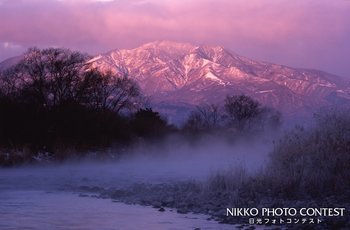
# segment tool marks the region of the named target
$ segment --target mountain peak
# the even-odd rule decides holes
[[[145,95],[150,97],[155,108],[161,111],[166,107],[165,111],[169,116],[169,106],[178,110],[191,109],[195,106],[207,103],[221,103],[227,95],[246,94],[266,105],[274,107],[285,112],[292,113],[300,110],[313,108],[333,103],[335,101],[341,102],[350,101],[350,84],[338,77],[327,73],[313,70],[298,69],[280,65],[256,61],[236,54],[221,46],[197,45],[164,40],[152,42],[130,50],[120,50],[116,52],[100,56],[94,63],[95,67],[105,70],[111,70],[118,74],[122,75],[126,73],[138,83]]]
[[[194,45],[193,45],[189,43],[184,43],[167,40],[160,40],[158,41],[150,42],[143,45],[135,49],[154,49],[171,50],[175,49],[182,50],[185,52],[187,51],[188,52],[189,50],[194,48]]]
[[[181,50],[185,52],[189,52],[198,50],[216,52],[221,52],[226,51],[225,47],[221,46],[205,45],[195,45],[190,43],[184,42],[179,42],[168,40],[160,40],[158,41],[150,42],[143,45],[135,49],[160,49],[164,50],[175,49]]]

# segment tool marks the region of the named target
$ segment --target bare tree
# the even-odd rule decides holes
[[[14,97],[18,94],[19,90],[23,84],[23,73],[20,71],[18,71],[18,67],[14,66],[7,69],[0,73],[0,86],[1,94],[10,98]]]
[[[196,131],[212,130],[213,129],[220,127],[222,119],[222,115],[220,114],[220,110],[218,106],[217,105],[209,104],[211,105],[198,106],[196,110],[191,113],[188,120],[185,125],[186,128]]]
[[[68,101],[78,101],[79,103],[80,98],[78,93],[81,80],[81,73],[86,65],[85,63],[87,56],[82,54],[78,52],[73,52],[69,50],[65,49],[55,49],[51,48],[42,51],[42,53],[47,60],[45,64],[47,70],[47,74],[46,78],[49,83],[49,98],[52,105],[56,105]]]
[[[7,73],[7,77],[4,77],[1,82],[3,91],[10,92],[20,91],[22,99],[41,106],[55,106],[72,102],[87,105],[94,108],[110,110],[119,113],[138,109],[141,102],[141,95],[140,90],[135,82],[127,76],[118,76],[110,72],[102,73],[96,69],[92,69],[86,61],[88,57],[78,52],[74,52],[67,49],[55,48],[44,49],[30,48],[24,55],[24,59]]]
[[[240,130],[245,128],[246,126],[250,127],[251,122],[261,114],[261,107],[260,103],[247,96],[243,95],[235,95],[233,96],[227,96],[225,100],[224,108],[226,112],[227,117],[229,121],[230,125],[236,126],[236,128],[240,129]]]
[[[137,86],[136,82],[126,76],[120,77],[110,72],[102,73],[96,70],[92,70],[85,73],[84,80],[82,83],[82,89],[86,89],[85,95],[86,103],[95,108],[111,110],[118,113],[136,110],[141,106],[142,102],[142,98],[139,87]]]
[[[13,88],[22,92],[24,99],[34,101],[40,105],[49,106],[53,106],[72,100],[77,100],[78,85],[81,80],[81,73],[86,65],[87,56],[80,53],[71,51],[67,49],[53,48],[45,49],[41,50],[37,48],[31,48],[24,54],[24,58],[14,67],[7,71],[6,86],[13,91],[15,91]]]

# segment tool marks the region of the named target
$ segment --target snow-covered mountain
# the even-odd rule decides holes
[[[348,81],[332,74],[316,70],[300,69],[264,62],[252,60],[236,54],[220,46],[197,46],[190,44],[165,41],[157,41],[129,50],[116,50],[93,58],[90,62],[93,66],[103,71],[111,71],[120,75],[126,75],[135,80],[140,86],[145,95],[149,96],[152,103],[156,108],[168,114],[180,113],[202,104],[209,103],[221,103],[227,95],[245,94],[255,98],[263,104],[274,107],[286,113],[291,113],[337,103],[350,103],[350,85]]]

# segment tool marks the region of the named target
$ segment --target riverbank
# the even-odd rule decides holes
[[[94,197],[107,199],[128,204],[137,204],[147,206],[151,206],[161,212],[165,211],[167,208],[176,209],[177,212],[182,214],[191,213],[199,213],[209,215],[208,220],[214,220],[220,223],[239,225],[243,229],[251,229],[263,227],[268,228],[303,229],[334,229],[350,229],[350,219],[348,213],[350,209],[350,204],[348,198],[350,195],[350,191],[340,196],[330,196],[317,199],[312,198],[301,200],[284,199],[260,195],[260,197],[256,196],[255,199],[248,194],[230,193],[226,191],[210,191],[205,183],[193,181],[186,181],[186,182],[154,184],[136,184],[126,189],[116,189],[112,188],[106,189],[98,187],[81,186],[78,188],[82,197],[86,192],[95,194]],[[319,207],[343,207],[346,209],[344,217],[324,217],[320,218],[321,222],[313,225],[305,224],[266,225],[249,225],[249,217],[237,217],[227,216],[226,209],[233,207],[254,207],[260,209],[264,207],[269,208],[277,207],[281,208],[286,207],[300,208]]]

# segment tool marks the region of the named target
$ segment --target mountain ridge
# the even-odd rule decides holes
[[[341,77],[318,70],[291,67],[260,61],[253,60],[237,54],[223,47],[203,45],[197,46],[187,43],[181,43],[165,41],[155,41],[130,50],[123,49],[112,51],[96,57],[90,61],[91,65],[103,71],[111,71],[119,75],[128,75],[138,83],[145,94],[150,97],[155,106],[164,105],[179,106],[184,105],[193,107],[204,104],[221,102],[227,95],[240,94],[245,94],[252,97],[265,105],[274,107],[286,113],[294,113],[304,109],[309,109],[350,100],[350,85],[348,81]]]

